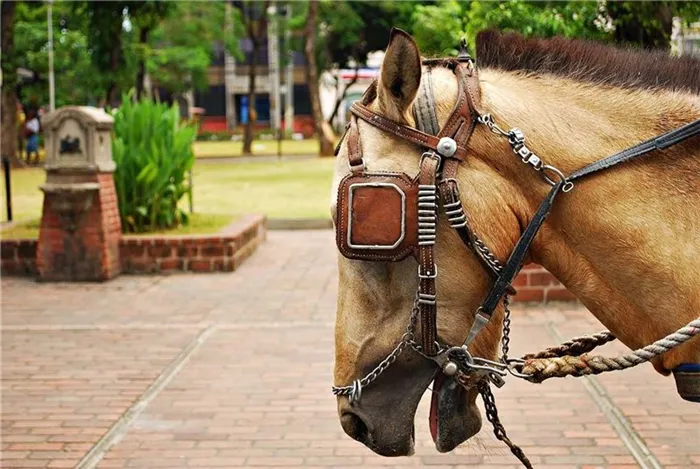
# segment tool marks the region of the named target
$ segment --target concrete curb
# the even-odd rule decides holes
[[[267,220],[267,228],[270,230],[325,230],[334,228],[331,218],[325,219],[321,218],[315,219],[311,218],[305,219],[291,219],[273,218]]]

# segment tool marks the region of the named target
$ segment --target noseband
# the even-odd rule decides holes
[[[700,333],[700,317],[675,333],[648,346],[616,359],[581,355],[615,338],[608,332],[585,338],[576,339],[556,348],[558,355],[552,355],[554,349],[528,356],[528,361],[508,358],[509,311],[508,295],[514,292],[511,285],[519,270],[533,240],[546,218],[557,196],[572,190],[576,180],[656,150],[668,148],[700,133],[700,119],[586,166],[567,176],[557,168],[547,164],[526,146],[523,133],[519,129],[502,130],[489,114],[480,114],[481,96],[475,63],[464,47],[456,59],[430,59],[423,62],[427,66],[414,107],[417,129],[394,122],[371,110],[367,105],[377,96],[376,82],[371,85],[361,100],[350,107],[352,115],[336,155],[343,141],[347,144],[350,173],[339,183],[336,216],[336,241],[341,254],[350,259],[385,262],[396,262],[412,256],[418,261],[418,288],[408,328],[395,349],[366,376],[347,386],[333,387],[334,394],[348,396],[351,405],[360,399],[362,388],[374,381],[408,347],[436,363],[445,375],[452,376],[465,387],[477,387],[493,410],[487,417],[496,425],[495,404],[488,388],[489,383],[502,387],[506,373],[535,382],[557,376],[592,374],[626,368],[648,361]],[[467,157],[469,140],[477,123],[508,140],[513,151],[525,165],[538,172],[551,189],[522,234],[505,264],[501,264],[470,227],[462,205],[456,175],[460,163]],[[475,319],[463,344],[458,347],[439,343],[437,333],[437,303],[436,280],[438,273],[434,253],[439,203],[452,227],[494,280],[493,286],[476,312]],[[370,171],[366,166],[360,141],[358,119],[423,149],[417,177],[413,178],[404,173]],[[458,83],[458,100],[444,126],[439,130],[429,68],[434,65],[443,65],[453,70]],[[505,306],[502,356],[498,362],[471,356],[469,346],[488,322],[501,300]],[[534,360],[553,356],[586,360],[587,372],[571,371],[556,375],[529,365]],[[527,459],[516,453],[517,447],[506,441],[524,464]],[[610,362],[594,363],[596,357]],[[420,325],[420,341],[415,339]]]

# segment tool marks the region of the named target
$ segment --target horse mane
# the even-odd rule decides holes
[[[484,30],[477,35],[476,46],[479,66],[509,71],[523,71],[536,74],[543,73],[596,84],[637,89],[666,89],[700,93],[700,60],[690,56],[672,57],[666,51],[658,50],[651,51],[610,46],[598,42],[555,37],[547,39],[537,38],[526,38],[519,34],[513,33],[504,34],[495,30]]]

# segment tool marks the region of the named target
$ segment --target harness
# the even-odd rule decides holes
[[[609,358],[586,355],[595,348],[616,338],[609,332],[576,338],[557,347],[516,359],[508,357],[510,325],[509,295],[515,292],[511,285],[535,237],[559,194],[571,191],[578,180],[654,151],[668,148],[700,133],[700,119],[588,165],[568,175],[544,161],[527,147],[524,134],[516,127],[507,131],[500,128],[492,116],[479,113],[481,100],[477,69],[463,42],[460,54],[455,59],[428,59],[414,108],[417,129],[394,122],[369,109],[368,104],[377,97],[376,82],[371,85],[361,100],[350,107],[351,118],[341,142],[347,142],[350,173],[339,183],[336,219],[336,238],[338,249],[346,258],[393,263],[412,256],[418,261],[418,287],[407,329],[392,352],[364,377],[347,386],[333,387],[333,394],[347,396],[351,405],[360,400],[363,389],[379,377],[407,347],[436,363],[443,373],[467,388],[476,387],[484,399],[487,416],[498,439],[504,441],[526,467],[532,466],[520,449],[509,440],[499,420],[490,384],[501,387],[507,374],[533,382],[540,382],[552,377],[580,376],[628,368],[650,360],[700,333],[700,318],[661,340],[621,357]],[[460,163],[467,157],[469,140],[476,125],[483,125],[506,140],[522,163],[539,173],[551,189],[524,230],[505,264],[501,263],[469,225],[461,200],[456,174]],[[439,205],[464,244],[470,249],[493,280],[493,285],[476,312],[474,321],[464,342],[456,347],[441,343],[437,335],[437,303],[436,280],[438,272],[434,254]],[[404,173],[370,171],[364,163],[358,127],[358,119],[423,149],[417,177],[413,178]],[[437,121],[430,71],[432,66],[446,66],[454,72],[458,83],[458,99],[445,125],[440,129]],[[498,361],[472,356],[468,347],[488,323],[501,301],[505,308],[501,356]],[[675,369],[676,378],[694,374],[695,384],[686,379],[685,399],[700,401],[700,365],[690,364]]]

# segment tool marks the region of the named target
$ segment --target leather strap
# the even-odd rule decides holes
[[[468,142],[472,135],[477,121],[477,110],[480,106],[480,90],[477,75],[471,65],[457,64],[454,69],[458,82],[458,94],[459,98],[456,104],[451,117],[440,133],[440,136],[448,136],[454,139],[458,144],[467,148]],[[475,246],[473,233],[468,223],[468,219],[462,206],[456,176],[460,160],[449,158],[443,163],[442,176],[439,188],[443,205],[453,206],[458,203],[461,208],[463,219],[463,227],[458,223],[451,224],[466,247],[475,253],[477,258],[488,274],[494,279],[498,279],[499,273],[494,267]],[[514,292],[510,286],[509,291]]]
[[[480,308],[481,313],[490,318],[494,310],[506,292],[519,270],[532,242],[551,210],[552,205],[556,197],[560,192],[564,182],[562,181],[553,186],[546,198],[542,202],[534,216],[519,239],[510,256],[499,276]]]
[[[506,264],[486,298],[479,309],[479,312],[487,322],[519,270],[531,244],[550,211],[553,203],[565,183],[570,182],[644,155],[652,151],[668,148],[696,135],[700,135],[700,119],[668,132],[588,165],[572,173],[569,177],[553,186],[551,190],[540,206],[518,241]],[[473,326],[477,333],[484,323],[478,326]]]
[[[419,245],[418,253],[419,271],[419,315],[422,334],[421,345],[426,355],[434,355],[438,352],[436,344],[437,338],[437,292],[435,282],[436,270],[433,245]],[[436,108],[429,68],[423,75],[417,98],[414,103],[414,114],[417,129],[430,135],[436,135],[439,131],[439,124],[435,110]],[[438,157],[426,155],[421,161],[419,178],[419,182],[425,194],[425,186],[431,186],[435,187],[439,162]],[[432,222],[437,224],[437,201],[436,199],[433,208]]]
[[[571,181],[578,179],[646,154],[654,150],[661,150],[677,144],[687,139],[700,134],[700,118],[679,128],[673,130],[624,150],[615,154],[590,164],[572,173],[567,179]]]
[[[360,172],[364,170],[364,162],[362,156],[359,131],[357,123],[357,119],[355,116],[351,116],[349,124],[349,128],[346,135],[348,146],[348,157],[350,168],[352,172]]]
[[[419,290],[418,302],[422,335],[422,344],[423,352],[429,356],[437,355],[437,322],[436,281],[437,271],[434,254],[435,233],[431,239],[423,239],[419,236],[418,260]],[[431,219],[433,223],[437,223],[436,177],[440,162],[440,158],[434,154],[426,154],[421,158],[419,178],[419,220],[423,217]],[[433,198],[432,207],[428,208],[420,203],[420,197],[421,193],[430,195],[431,191]],[[426,205],[430,205],[429,201]]]
[[[417,129],[403,125],[377,114],[359,102],[354,102],[350,109],[351,113],[358,117],[388,133],[427,149],[438,152],[438,146],[439,138],[428,134]],[[466,157],[466,148],[462,146],[458,146],[456,152],[452,157],[461,161]]]

